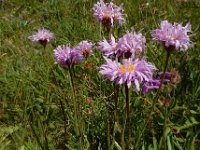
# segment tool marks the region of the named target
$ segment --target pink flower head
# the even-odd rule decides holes
[[[125,56],[123,57],[128,58],[132,57],[133,58],[137,55],[141,53],[142,51],[146,49],[146,40],[144,36],[140,33],[126,32],[128,33],[123,36],[123,37],[119,39],[117,47],[121,52]]]
[[[117,24],[122,25],[125,21],[124,17],[125,15],[121,13],[123,12],[122,5],[118,6],[113,3],[112,1],[109,3],[105,3],[103,2],[105,1],[101,0],[95,4],[93,8],[93,14],[98,21],[101,22],[102,22],[103,25],[107,27],[110,27],[114,25],[114,23],[119,23]]]
[[[119,50],[117,48],[117,43],[113,35],[111,35],[111,38],[109,42],[104,38],[104,40],[100,42],[99,43],[99,50],[103,52],[106,57],[116,57],[117,55],[117,58],[119,54]]]
[[[59,46],[55,49],[54,50],[54,56],[56,60],[57,63],[63,67],[64,67],[75,64],[79,63],[82,59],[82,55],[80,53],[73,49],[71,49],[69,45],[61,45],[63,46]]]
[[[49,30],[42,28],[37,30],[39,31],[31,36],[29,36],[29,39],[33,41],[34,42],[38,42],[44,46],[46,46],[47,43],[52,39],[53,39],[53,32],[52,34]]]
[[[120,64],[118,61],[112,61],[112,60],[105,57],[104,58],[106,61],[106,63],[100,66],[100,74],[101,74],[106,78],[112,81],[116,80],[118,77],[118,72]]]
[[[191,26],[189,23],[185,25],[187,26],[182,26],[182,24],[175,23],[173,24],[170,23],[166,20],[165,20],[161,22],[160,29],[157,29],[152,32],[152,35],[153,39],[159,42],[162,42],[166,48],[167,49],[174,49],[182,51],[186,51],[187,49],[193,45],[188,34],[192,32],[191,30]]]
[[[132,61],[132,59],[124,59],[122,64],[116,61],[113,61],[109,59],[106,59],[106,63],[101,66],[100,69],[101,69],[100,72],[103,76],[111,80],[112,81],[114,81],[119,84],[127,84],[127,85],[130,89],[131,84],[134,83],[136,91],[137,90],[139,90],[140,86],[140,84],[144,81],[148,81],[152,79],[153,71],[156,69],[155,66],[150,63],[146,62],[144,59],[140,60],[136,59],[135,61]]]
[[[81,41],[74,49],[80,52],[84,57],[88,57],[92,52],[92,50],[93,44],[87,41]]]

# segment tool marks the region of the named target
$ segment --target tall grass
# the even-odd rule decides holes
[[[70,42],[72,46],[81,41],[86,39],[91,40],[96,43],[101,40],[106,34],[101,26],[97,23],[92,15],[91,9],[96,1],[92,0],[64,0],[60,1],[56,0],[1,0],[0,5],[0,118],[0,149],[77,149],[77,138],[73,129],[73,109],[72,94],[70,86],[70,75],[55,63],[53,56],[53,50],[60,44],[64,44]],[[200,3],[198,0],[190,0],[187,2],[178,2],[175,0],[164,1],[166,0],[153,1],[137,0],[116,0],[116,4],[124,3],[123,7],[128,16],[126,24],[122,27],[114,30],[114,34],[119,37],[129,30],[141,31],[146,36],[148,49],[145,53],[150,61],[154,63],[160,71],[163,69],[165,52],[161,48],[151,41],[150,32],[157,27],[161,20],[167,19],[173,22],[191,23],[195,36],[191,37],[195,44],[194,48],[190,49],[185,53],[181,53],[171,54],[168,68],[176,68],[181,73],[181,81],[169,96],[171,101],[170,110],[167,115],[169,120],[164,119],[165,109],[156,102],[153,110],[153,114],[148,121],[143,133],[141,134],[142,128],[145,123],[145,118],[148,118],[155,94],[151,92],[146,95],[142,96],[138,93],[131,93],[130,98],[131,106],[131,131],[133,144],[138,141],[137,149],[162,149],[163,137],[162,129],[165,121],[168,122],[165,133],[168,149],[185,149],[187,150],[198,149],[200,145],[200,127],[199,129],[200,115],[200,35],[199,29],[200,27],[200,13],[199,15]],[[98,68],[102,62],[100,53],[97,49],[92,57],[87,60],[87,64],[83,63],[75,67],[76,77],[75,84],[77,92],[76,99],[81,107],[78,111],[82,113],[81,128],[83,149],[109,149],[110,145],[114,144],[115,149],[119,149],[121,126],[115,123],[111,115],[115,109],[112,84],[108,81],[102,78],[98,73]],[[43,49],[41,45],[33,43],[27,38],[40,27],[46,27],[54,33],[56,38],[46,46],[48,57],[42,53]],[[117,112],[121,119],[125,118],[125,94],[123,89],[119,87],[118,107]],[[141,135],[140,140],[136,139]]]

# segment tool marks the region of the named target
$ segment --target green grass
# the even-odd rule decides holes
[[[77,149],[77,140],[73,128],[73,107],[70,80],[68,72],[57,65],[53,57],[53,51],[58,45],[69,43],[73,46],[82,40],[90,40],[96,43],[104,37],[104,29],[96,21],[92,15],[92,8],[97,0],[2,0],[0,3],[0,149],[21,149],[46,149],[45,137],[47,137],[49,149]],[[169,129],[167,133],[168,149],[184,149],[188,150],[199,149],[200,143],[200,124],[200,45],[200,0],[190,0],[186,3],[180,3],[173,0],[116,0],[116,4],[124,3],[123,7],[128,17],[125,25],[118,29],[114,29],[114,35],[120,37],[128,30],[141,31],[146,37],[148,50],[145,54],[148,60],[154,63],[159,70],[163,70],[165,52],[156,43],[151,41],[150,32],[158,26],[162,20],[166,19],[173,22],[191,23],[194,34],[191,39],[195,44],[194,48],[190,49],[185,53],[175,53],[171,56],[170,61],[169,68],[176,68],[180,72],[182,79],[174,91],[170,96],[173,103],[170,109],[169,119]],[[83,143],[84,149],[107,149],[109,145],[107,141],[108,133],[108,121],[112,120],[113,106],[112,94],[113,96],[112,84],[108,81],[103,79],[98,73],[98,68],[102,62],[98,49],[88,61],[93,65],[86,71],[83,63],[75,67],[76,77],[77,99],[82,108],[78,111],[82,112],[82,118],[81,129],[83,133]],[[156,93],[150,93],[142,97],[137,93],[131,93],[132,123],[132,128],[133,142],[136,142],[146,118],[148,117],[153,97]],[[150,121],[147,126],[139,144],[138,149],[159,149],[159,145],[162,135],[163,119],[163,108],[156,103],[157,108],[154,112]],[[40,27],[45,27],[55,34],[55,38],[47,45],[45,54],[42,47],[38,44],[33,44],[27,37],[31,35]],[[118,110],[123,123],[125,112],[125,95],[122,88],[120,88],[119,106],[123,109]],[[64,106],[67,125],[67,134],[64,134],[63,112],[61,108],[61,102]],[[89,98],[92,102],[90,104],[86,103]],[[116,130],[116,137],[121,132]],[[115,127],[120,131],[121,127]],[[148,2],[149,5],[144,5]]]

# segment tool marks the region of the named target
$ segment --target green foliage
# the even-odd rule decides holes
[[[72,94],[70,86],[70,78],[67,70],[63,69],[56,64],[53,57],[53,49],[60,44],[71,43],[72,47],[82,40],[90,40],[97,43],[105,34],[101,25],[93,18],[91,9],[96,1],[92,0],[0,0],[0,149],[5,150],[10,149],[29,150],[52,149],[77,149],[77,138],[75,135],[73,125],[73,117],[74,113],[73,109]],[[148,122],[142,135],[138,145],[138,149],[158,150],[163,148],[163,140],[169,150],[194,150],[199,148],[200,144],[200,65],[200,34],[199,30],[200,26],[200,16],[199,12],[200,4],[199,0],[188,0],[188,2],[179,2],[175,0],[116,0],[116,4],[124,3],[123,6],[127,15],[127,22],[123,27],[115,29],[114,35],[119,37],[124,34],[126,30],[133,30],[140,31],[146,36],[148,50],[144,53],[149,61],[153,62],[159,70],[163,70],[165,52],[157,44],[151,41],[150,31],[157,27],[161,20],[167,19],[173,22],[191,23],[194,34],[191,38],[195,44],[194,48],[190,49],[185,53],[173,53],[170,59],[169,68],[176,68],[181,74],[181,81],[177,86],[174,91],[169,94],[171,102],[168,115],[168,125],[164,131],[162,131],[165,120],[165,113],[163,107],[157,103],[152,116]],[[114,108],[113,91],[111,82],[104,80],[98,73],[98,68],[102,62],[101,54],[96,49],[94,56],[86,60],[92,65],[87,71],[83,63],[75,68],[76,75],[75,80],[77,91],[77,99],[80,106],[81,118],[81,131],[83,140],[82,143],[84,149],[96,149],[101,150],[109,148],[108,139],[111,141],[111,146],[118,150],[122,149],[121,141],[119,136],[122,132],[125,115],[125,96],[123,88],[119,88],[120,93],[118,114],[121,118],[120,123],[116,125],[112,117]],[[132,143],[135,144],[145,123],[145,119],[150,115],[149,113],[155,93],[153,92],[141,97],[139,93],[132,93],[130,99],[131,103],[132,135],[133,136]],[[47,45],[45,53],[39,44],[34,44],[27,38],[40,27],[45,27],[52,31],[55,35],[55,39]],[[108,124],[113,127],[114,135],[108,133]],[[66,134],[64,127],[66,122]],[[62,103],[64,107],[62,110]]]

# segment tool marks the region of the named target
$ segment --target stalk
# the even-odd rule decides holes
[[[127,125],[126,123],[127,128],[126,126],[128,134],[128,146],[127,144],[129,150],[130,141],[131,137],[131,122],[130,118],[131,120],[130,115],[130,105],[129,94],[129,90],[127,84],[125,84],[125,88],[126,100],[126,119]]]
[[[32,124],[32,122],[29,123],[33,134],[35,137],[37,142],[40,146],[42,150],[45,150],[45,148],[44,148],[42,143],[41,143],[39,138],[38,135],[37,135],[35,130]]]
[[[165,106],[164,111],[164,123],[163,134],[163,138],[164,150],[167,150],[166,138],[166,134],[165,134],[167,126],[167,109]]]
[[[37,116],[41,125],[41,128],[44,136],[45,142],[45,150],[49,150],[48,141],[47,135],[45,130],[44,127],[44,126],[41,119],[39,114],[37,112]]]
[[[66,130],[67,126],[66,117],[65,113],[65,109],[63,104],[61,100],[60,99],[60,104],[63,116],[64,126],[64,132],[66,137],[67,133]]]
[[[77,107],[76,93],[74,81],[72,72],[73,70],[72,71],[72,66],[68,65],[68,68],[70,77],[72,92],[73,102],[74,112],[74,116],[75,120],[74,123],[76,136],[79,138],[79,149],[82,150],[82,141],[79,128],[78,125],[79,125],[78,116],[78,109],[77,111],[78,105]]]
[[[161,82],[159,88],[159,92],[158,92],[156,97],[158,97],[159,93],[161,90],[162,86],[165,76],[165,75],[167,68],[169,62],[170,52],[168,49],[167,52],[165,64],[163,74],[161,80]]]
[[[118,111],[117,113],[118,107],[118,90],[119,90],[118,86],[114,83],[113,82],[114,94],[114,104],[115,102],[114,114],[115,122],[118,123]]]
[[[165,75],[169,61],[170,55],[170,53],[171,55],[170,50],[166,50],[167,53],[166,56],[165,64],[162,77],[161,80],[158,91],[154,99],[153,100],[152,106],[149,113],[150,114],[149,116],[145,121],[144,125],[140,134],[136,143],[135,147],[138,148],[138,145],[140,141],[142,135],[151,117],[151,113],[153,112],[155,104],[156,104],[158,97],[161,91],[162,86],[165,76]]]

